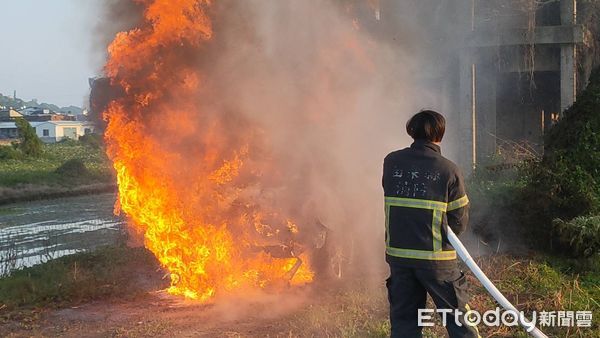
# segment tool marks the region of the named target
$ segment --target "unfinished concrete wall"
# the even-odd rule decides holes
[[[473,0],[473,33],[467,38],[469,47],[463,57],[460,112],[461,130],[471,135],[463,137],[472,151],[466,152],[460,164],[467,169],[485,163],[498,150],[498,144],[505,141],[529,143],[541,153],[543,149],[543,133],[554,117],[575,101],[577,86],[577,46],[583,42],[584,32],[583,27],[576,24],[576,0],[546,1],[520,0]]]
[[[485,164],[496,152],[503,141],[526,142],[541,152],[543,147],[543,133],[558,115],[575,100],[577,88],[583,88],[582,78],[586,78],[595,59],[600,60],[600,53],[591,52],[584,27],[578,24],[578,10],[599,7],[594,13],[600,15],[600,5],[594,0],[471,0],[448,1],[427,0],[381,0],[356,3],[362,6],[374,6],[376,15],[358,18],[362,28],[373,32],[373,37],[386,42],[418,62],[405,66],[414,70],[410,85],[423,91],[426,104],[422,107],[441,110],[448,118],[446,142],[454,147],[445,147],[445,154],[456,160],[467,173],[477,164]],[[590,26],[598,17],[585,12],[583,16]]]

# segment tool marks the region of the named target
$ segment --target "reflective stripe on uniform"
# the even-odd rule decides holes
[[[385,219],[386,237],[386,245],[389,246],[390,244],[390,236],[389,227],[390,205],[387,203],[385,203]]]
[[[385,201],[386,205],[414,208],[425,209],[433,210],[446,211],[447,207],[447,203],[438,201],[419,199],[406,198],[390,197],[385,197]]]
[[[386,249],[386,253],[391,256],[402,258],[406,258],[428,260],[454,260],[457,256],[455,250],[432,252],[434,251],[407,249],[394,248],[388,246]]]
[[[386,205],[415,208],[433,210],[437,210],[445,212],[455,210],[465,206],[469,204],[469,199],[466,195],[458,199],[448,203],[437,201],[431,200],[417,199],[407,198],[389,197],[385,197],[385,201]]]
[[[447,210],[445,211],[450,211],[461,208],[465,206],[469,203],[469,199],[468,199],[467,195],[464,196],[447,204]]]
[[[386,251],[388,255],[403,258],[409,258],[431,260],[451,260],[456,259],[456,251],[442,251],[442,227],[443,213],[465,207],[469,202],[467,195],[448,203],[430,200],[394,197],[385,197],[385,215],[386,237]],[[392,206],[397,207],[404,207],[421,209],[433,211],[431,227],[432,231],[432,243],[433,251],[395,248],[390,246],[390,231],[389,227],[390,215],[390,210]]]
[[[436,210],[433,211],[432,224],[432,229],[433,247],[433,251],[435,252],[442,251],[442,236],[441,232],[442,222],[442,211]]]

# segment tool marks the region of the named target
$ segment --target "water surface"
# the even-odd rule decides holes
[[[124,223],[123,219],[113,215],[113,207],[116,196],[113,192],[100,194],[9,204],[0,206],[0,274],[4,274],[10,270],[33,265],[61,256],[91,249],[100,246],[114,243],[118,238]]]

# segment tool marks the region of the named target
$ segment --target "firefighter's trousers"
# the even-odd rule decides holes
[[[469,310],[465,275],[458,268],[448,269],[424,269],[390,266],[390,276],[386,282],[390,307],[391,337],[414,338],[422,338],[422,329],[419,325],[418,318],[419,309],[426,309],[426,295],[429,294],[433,300],[438,310],[443,309],[460,310],[463,314],[455,318],[455,311],[446,314],[446,328],[450,338],[467,337],[479,337],[478,331],[475,326],[468,326],[464,320],[464,315]],[[421,320],[424,322],[433,323],[433,317],[440,311],[423,313],[432,317],[428,320]],[[457,319],[461,325],[456,324]]]

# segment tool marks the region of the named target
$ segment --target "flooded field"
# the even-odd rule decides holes
[[[115,199],[115,193],[102,194],[11,204],[0,206],[0,275],[5,274],[11,270],[26,266],[30,266],[65,255],[81,251],[89,250],[95,247],[114,243],[118,238],[124,222],[121,218],[113,215],[113,206]]]

